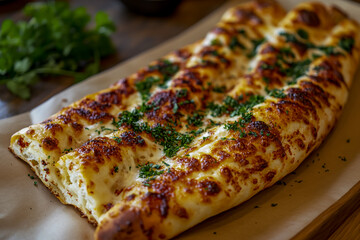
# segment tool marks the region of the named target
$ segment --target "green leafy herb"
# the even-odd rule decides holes
[[[227,111],[227,110],[226,106],[217,104],[213,102],[209,102],[211,103],[208,103],[207,107],[210,111],[211,116],[216,117],[220,116],[226,113]]]
[[[150,94],[150,90],[152,87],[154,85],[158,83],[159,83],[160,79],[156,78],[151,76],[152,77],[148,77],[143,81],[139,82],[135,84],[137,90],[141,95],[143,101],[147,101],[149,98]]]
[[[214,46],[220,46],[221,44],[220,40],[218,39],[212,39],[211,41],[211,45]]]
[[[122,141],[123,140],[119,137],[114,136],[113,138],[116,142],[120,144]]]
[[[266,70],[273,70],[274,68],[275,67],[266,63],[262,63],[260,66],[261,69]]]
[[[241,43],[239,42],[237,37],[233,36],[235,37],[232,37],[230,41],[229,46],[231,50],[235,50],[236,48],[245,49],[245,46]]]
[[[303,29],[299,29],[298,28],[297,33],[302,39],[308,40],[309,37],[307,32]]]
[[[35,177],[29,174],[28,175],[30,179],[35,179]]]
[[[188,147],[191,142],[192,142],[194,138],[195,137],[185,133],[180,133],[176,131],[173,127],[169,126],[163,126],[159,125],[154,127],[150,127],[146,124],[142,124],[141,126],[141,130],[146,132],[150,134],[154,138],[157,143],[164,147],[164,152],[167,157],[171,157],[175,155],[180,149],[182,147]]]
[[[95,26],[92,30],[88,26],[91,18],[84,8],[70,9],[68,3],[64,2],[51,1],[46,3],[29,3],[24,9],[25,15],[30,18],[28,22],[22,21],[16,23],[11,20],[4,20],[1,26],[0,37],[0,84],[4,84],[12,93],[26,100],[31,97],[30,86],[34,84],[42,77],[46,75],[62,75],[72,77],[78,82],[99,71],[99,66],[100,58],[114,52],[114,48],[110,39],[110,34],[115,30],[115,26],[104,12],[98,12],[95,18]]]
[[[250,135],[256,137],[258,136],[256,132],[250,131],[249,130],[248,135]]]
[[[119,169],[119,167],[117,166],[114,167],[114,172],[117,173]]]
[[[169,81],[173,75],[174,76],[179,70],[179,66],[175,64],[170,61],[165,59],[166,60],[161,60],[158,64],[149,66],[149,69],[154,71],[158,71],[162,74],[163,78],[162,86],[161,84],[160,87],[165,85],[167,81]]]
[[[99,134],[100,136],[101,132],[108,131],[114,132],[118,130],[117,129],[113,129],[105,127],[106,126],[101,126],[100,130],[95,130],[95,132]]]
[[[245,36],[243,37],[247,37],[246,31],[243,29],[241,29],[237,31],[239,34]]]
[[[351,52],[353,48],[355,43],[353,38],[341,38],[338,44],[339,46],[340,47],[349,53],[351,53]]]
[[[226,86],[215,86],[217,87],[213,87],[212,91],[214,92],[221,93],[225,93],[226,91]]]
[[[270,80],[268,77],[263,77],[262,80],[267,84],[269,84]]]
[[[332,55],[336,55],[339,54],[339,53],[335,51],[335,47],[333,46],[320,46],[316,47],[316,48],[322,51],[328,56]]]
[[[251,40],[251,41],[253,45],[252,51],[248,54],[247,55],[248,58],[251,58],[255,56],[256,55],[258,46],[265,42],[267,40],[264,38],[260,39],[255,39]]]
[[[288,48],[283,47],[285,48],[280,48],[280,53],[285,56],[288,57],[294,58],[295,56],[295,54],[290,50],[292,49]]]
[[[273,97],[278,98],[285,98],[286,96],[286,94],[285,94],[283,89],[274,89],[270,90],[267,90],[268,94]]]
[[[141,165],[137,165],[136,168],[139,168],[139,177],[143,178],[147,178],[156,176],[160,175],[164,173],[164,170],[158,170],[162,167],[158,164],[149,163],[148,161],[148,163]]]
[[[200,112],[195,112],[192,116],[188,116],[187,121],[189,125],[196,126],[198,127],[203,125],[202,119],[203,120],[205,116],[205,115]]]
[[[68,149],[64,149],[62,153],[66,154],[72,151],[73,149],[74,148],[70,148]]]

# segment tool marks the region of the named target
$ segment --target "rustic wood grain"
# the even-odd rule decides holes
[[[359,182],[349,190],[346,194],[320,215],[315,219],[311,223],[295,236],[292,240],[311,240],[309,239],[324,240],[331,238],[329,237],[334,237],[334,239],[347,239],[351,240],[355,239],[359,239],[360,211],[360,182]],[[353,217],[352,212],[358,212]]]
[[[360,238],[360,208],[357,208],[354,213],[352,213],[350,217],[330,236],[329,240],[339,240],[346,239],[359,240]]]

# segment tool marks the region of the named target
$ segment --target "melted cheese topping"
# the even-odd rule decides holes
[[[320,3],[304,3],[287,13],[276,3],[256,1],[230,8],[215,27],[203,40],[169,55],[105,90],[88,96],[66,108],[43,123],[31,126],[13,135],[10,148],[17,156],[30,164],[40,178],[64,203],[74,205],[93,223],[100,223],[96,233],[97,239],[127,238],[131,239],[152,238],[170,238],[209,217],[239,204],[265,188],[269,187],[297,167],[323,140],[333,126],[344,105],[359,58],[360,41],[358,24],[336,12],[336,18],[331,18],[335,13]],[[201,115],[196,124],[190,121],[196,114]],[[122,122],[127,113],[130,120]],[[177,144],[167,144],[170,138]],[[150,109],[141,110],[145,105]]]

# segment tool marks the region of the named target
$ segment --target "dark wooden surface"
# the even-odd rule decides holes
[[[173,13],[167,16],[145,16],[134,13],[130,11],[118,0],[69,0],[70,5],[74,7],[85,6],[92,15],[101,10],[107,12],[118,28],[112,38],[117,50],[116,54],[103,60],[102,65],[103,70],[113,66],[121,62],[161,43],[175,36],[203,18],[220,6],[226,0],[183,0]],[[30,110],[45,101],[52,96],[70,86],[72,83],[71,79],[61,78],[53,78],[37,83],[32,89],[32,98],[29,100],[23,100],[11,94],[5,87],[0,85],[0,119],[19,114]],[[0,22],[7,18],[16,19],[22,19],[21,8],[29,1],[19,0],[13,0],[0,5]]]

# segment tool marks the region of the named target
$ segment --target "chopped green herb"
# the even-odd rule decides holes
[[[189,125],[196,126],[198,127],[203,125],[203,120],[205,116],[205,115],[200,112],[195,112],[192,116],[188,116],[187,121]]]
[[[62,153],[66,154],[72,151],[73,149],[74,148],[70,148],[68,149],[64,149]]]
[[[172,110],[174,114],[177,113],[177,112],[179,108],[179,107],[176,101],[174,101],[173,104],[173,109]]]
[[[250,131],[249,130],[248,135],[250,135],[256,137],[258,136],[256,132]]]
[[[163,164],[168,167],[169,166],[171,166],[169,164],[164,161],[162,161]]]
[[[139,177],[142,178],[148,178],[160,175],[164,173],[164,170],[158,170],[162,167],[160,165],[151,163],[147,162],[149,163],[147,163],[143,165],[137,165],[137,168],[139,168]]]
[[[286,96],[286,94],[285,94],[283,89],[273,89],[271,90],[267,90],[267,91],[270,97],[271,96],[277,98],[285,98]]]
[[[114,172],[117,173],[119,169],[118,166],[115,166],[114,168]]]
[[[288,46],[287,48],[283,47],[285,48],[280,48],[280,54],[285,56],[288,57],[294,58],[295,56],[295,55]]]
[[[122,138],[114,136],[113,138],[117,143],[121,143],[122,139]]]
[[[245,49],[245,46],[241,43],[239,42],[237,37],[233,36],[235,37],[232,37],[230,41],[229,46],[231,50],[235,50],[236,48]]]
[[[334,55],[338,55],[339,53],[335,51],[335,47],[333,46],[317,46],[319,47],[315,47],[325,53],[327,56]]]
[[[211,116],[216,117],[220,116],[226,113],[227,110],[225,106],[223,105],[216,104],[212,102],[211,102],[209,103],[208,103],[207,107],[211,112]]]
[[[355,43],[353,38],[348,38],[349,37],[345,38],[341,38],[338,44],[339,48],[340,47],[349,53],[351,53],[352,50],[355,44]]]
[[[298,40],[294,34],[289,33],[285,32],[281,32],[279,35],[284,37],[286,42],[293,43],[298,43],[302,44],[302,42]]]
[[[220,40],[218,39],[212,39],[210,44],[212,45],[210,46],[220,46],[221,44]]]
[[[106,126],[101,126],[100,130],[95,130],[95,132],[97,132],[100,136],[101,132],[108,131],[114,132],[118,130],[117,129],[113,129],[105,127]]]
[[[218,87],[213,87],[212,90],[214,92],[221,93],[225,93],[226,91],[226,86],[216,86]]]
[[[270,80],[268,77],[263,77],[262,80],[267,84],[269,84]]]
[[[260,68],[264,70],[269,70],[267,69],[272,70],[275,69],[273,68],[275,67],[266,63],[262,63],[260,66]]]
[[[302,39],[308,40],[309,38],[308,33],[303,29],[299,29],[298,28],[297,33]]]
[[[159,71],[163,76],[163,81],[162,85],[166,84],[167,81],[171,79],[171,77],[175,75],[179,70],[180,69],[178,65],[175,64],[168,60],[161,60],[159,63],[159,64],[149,66],[149,69]]]
[[[258,46],[265,42],[267,40],[264,38],[260,39],[255,39],[251,40],[251,41],[253,45],[252,51],[246,55],[248,56],[246,57],[250,58],[254,57],[256,55]]]
[[[245,36],[243,37],[247,37],[246,31],[243,29],[241,29],[237,31],[239,34]]]
[[[176,98],[180,98],[185,97],[188,95],[188,90],[186,89],[179,89],[181,90],[177,90],[176,93]]]
[[[154,85],[160,82],[160,79],[158,78],[152,77],[148,77],[143,81],[139,82],[135,84],[137,90],[141,95],[143,101],[147,101],[149,99],[150,95],[150,90],[152,87]]]

